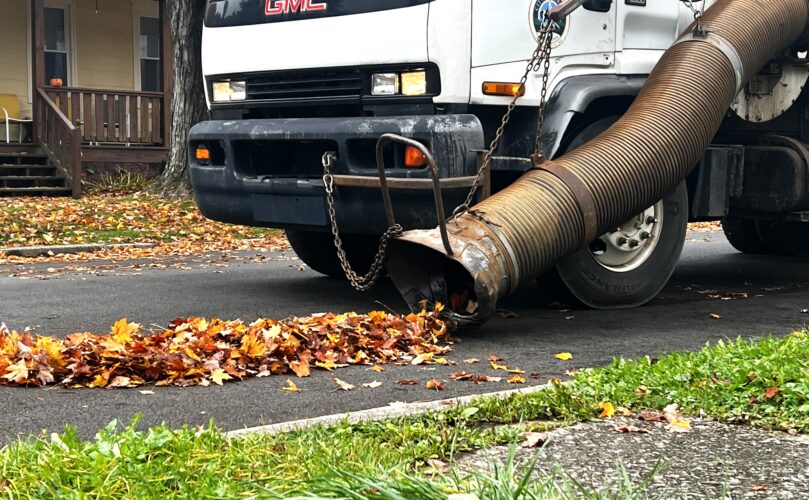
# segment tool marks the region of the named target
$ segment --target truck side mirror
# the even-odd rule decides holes
[[[590,11],[601,12],[608,12],[611,8],[612,0],[586,0],[582,5],[583,8]]]

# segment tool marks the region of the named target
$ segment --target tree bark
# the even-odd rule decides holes
[[[190,128],[195,124],[205,119],[207,111],[204,95],[204,86],[201,65],[201,54],[202,32],[205,7],[205,0],[166,0],[164,8],[170,25],[172,49],[171,130],[170,151],[166,167],[154,187],[155,192],[168,196],[179,197],[191,195],[191,187],[188,175],[188,161],[187,138]]]

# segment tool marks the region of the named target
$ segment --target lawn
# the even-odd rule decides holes
[[[192,199],[168,199],[145,193],[128,194],[101,194],[87,195],[80,199],[60,198],[6,198],[0,214],[0,247],[110,243],[152,243],[165,246],[190,246],[197,250],[216,249],[247,249],[263,247],[277,248],[286,246],[283,235],[277,230],[230,225],[207,220],[199,211]]]
[[[723,342],[694,353],[675,353],[655,359],[615,360],[610,367],[581,371],[568,383],[557,383],[540,392],[514,395],[504,399],[482,398],[469,405],[440,412],[385,421],[312,428],[289,433],[229,439],[217,428],[171,430],[162,426],[141,432],[134,423],[122,429],[113,423],[90,441],[79,440],[73,431],[15,443],[0,452],[0,493],[16,498],[68,497],[190,498],[319,497],[342,498],[428,498],[461,500],[475,498],[602,498],[605,492],[584,491],[561,472],[553,477],[533,478],[528,471],[505,466],[487,475],[447,473],[440,468],[462,452],[500,444],[521,442],[525,433],[600,417],[606,404],[623,412],[658,411],[675,402],[686,415],[703,414],[721,421],[792,432],[809,432],[809,339],[804,331],[787,337]],[[610,495],[627,498],[642,494],[643,485],[620,484],[609,487]]]

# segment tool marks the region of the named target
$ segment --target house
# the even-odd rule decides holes
[[[0,109],[0,194],[80,194],[82,173],[95,164],[159,164],[166,160],[170,133],[170,93],[171,83],[169,29],[164,14],[165,0],[1,0],[0,10],[0,106],[19,107],[19,118],[30,118],[32,123],[12,124],[7,132],[3,113]]]

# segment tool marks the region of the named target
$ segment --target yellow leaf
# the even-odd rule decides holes
[[[122,318],[113,325],[112,330],[113,337],[118,343],[125,344],[133,340],[132,335],[140,329],[140,325],[135,323],[129,323],[127,318]]]
[[[598,418],[609,418],[613,417],[616,411],[615,407],[609,402],[602,402],[600,405],[601,411]]]
[[[516,374],[507,381],[510,384],[524,384],[526,381],[525,377],[524,379],[520,374]]]
[[[379,373],[384,371],[384,368],[378,365],[375,365],[367,369],[367,371],[371,371]]]
[[[217,369],[212,371],[210,377],[213,382],[218,385],[223,385],[223,380],[232,380],[232,377],[228,374],[222,369]]]
[[[17,363],[9,365],[6,369],[6,374],[2,378],[12,381],[19,384],[26,382],[29,376],[29,372],[24,359],[20,359]]]
[[[709,316],[710,318],[715,319],[720,319],[722,316],[716,313],[711,313]]]
[[[417,356],[411,361],[411,365],[419,365],[431,360],[434,356],[434,354],[432,353],[422,353]]]
[[[317,361],[315,364],[316,367],[319,367],[325,369],[329,371],[333,371],[333,370],[336,366],[334,362],[330,360],[323,362]]]
[[[282,388],[283,391],[291,393],[295,393],[300,392],[300,390],[296,384],[290,379],[287,379],[287,386]]]
[[[572,354],[568,352],[564,352],[555,355],[555,358],[565,361],[569,360],[573,358]]]
[[[495,370],[499,370],[508,371],[508,367],[505,365],[500,365],[494,362],[489,362],[491,363],[491,367]]]

